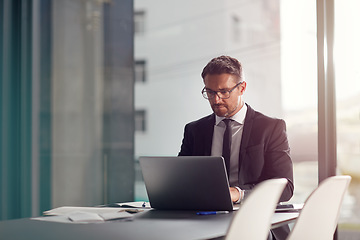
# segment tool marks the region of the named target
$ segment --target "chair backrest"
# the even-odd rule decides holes
[[[351,178],[350,176],[333,176],[322,181],[319,185],[309,196],[306,201],[294,226],[287,239],[290,240],[305,239],[309,240],[313,239],[320,240],[328,240],[332,239],[338,222],[341,205],[345,194],[350,182]]]
[[[286,179],[283,178],[279,179],[272,179],[264,181],[257,185],[254,189],[244,201],[237,212],[234,215],[226,236],[226,240],[242,239],[261,240],[267,239],[271,224],[271,219],[281,195],[287,183]]]

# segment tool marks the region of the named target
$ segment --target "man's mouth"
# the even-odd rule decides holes
[[[219,104],[215,104],[214,107],[217,108],[222,108],[226,106]]]

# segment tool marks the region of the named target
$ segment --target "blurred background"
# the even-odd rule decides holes
[[[242,62],[247,83],[245,101],[254,108],[270,116],[285,119],[294,165],[295,193],[290,202],[296,203],[304,202],[318,182],[318,97],[316,1],[272,0],[238,1],[182,1],[176,2],[135,0],[135,43],[136,75],[135,90],[136,129],[135,138],[136,174],[135,197],[146,200],[146,191],[141,180],[141,174],[136,158],[145,155],[176,155],[180,149],[184,125],[212,112],[208,103],[200,94],[203,84],[200,74],[203,68],[211,58],[221,55],[229,55],[237,58]],[[345,198],[340,218],[340,239],[360,239],[360,234],[351,231],[359,230],[360,222],[359,202],[360,146],[360,72],[358,68],[360,48],[358,43],[360,32],[355,23],[360,20],[356,13],[360,8],[358,1],[337,1],[335,3],[334,63],[335,67],[337,158],[337,174],[348,174],[352,176],[351,186]]]
[[[318,184],[318,93],[317,18],[316,0],[186,0],[176,1],[154,0],[50,0],[10,1],[2,0],[1,5],[1,115],[1,180],[0,220],[40,215],[42,211],[65,205],[92,206],[109,202],[146,201],[147,197],[138,162],[139,156],[176,156],[179,152],[185,124],[212,113],[209,103],[200,95],[204,84],[200,75],[203,68],[214,56],[229,55],[238,59],[243,65],[247,86],[244,100],[255,109],[273,117],[286,120],[294,168],[295,192],[291,202],[302,203]],[[360,239],[360,72],[358,66],[360,62],[360,30],[358,26],[360,2],[356,0],[334,0],[334,61],[336,102],[332,103],[336,110],[337,174],[347,174],[353,177],[341,211],[338,239]]]

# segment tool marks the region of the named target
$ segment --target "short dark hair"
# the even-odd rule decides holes
[[[239,77],[239,82],[243,80],[243,75],[242,66],[240,62],[236,59],[229,56],[218,56],[220,57],[213,58],[204,68],[201,75],[204,80],[206,76],[206,75],[219,74],[221,74],[225,73],[234,75]]]

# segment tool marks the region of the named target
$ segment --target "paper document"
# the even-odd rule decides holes
[[[151,208],[151,207],[149,202],[145,202],[141,201],[142,202],[132,202],[116,203],[121,207],[125,207],[125,208],[129,207],[136,208]]]
[[[106,221],[109,220],[113,220],[125,218],[129,218],[133,217],[133,214],[130,213],[126,211],[118,211],[120,212],[107,213],[99,214],[99,215],[102,219]]]
[[[98,207],[77,207],[69,206],[66,206],[62,207],[54,208],[54,209],[43,212],[44,215],[64,215],[69,214],[75,212],[83,212],[100,214],[107,213],[111,213],[119,211],[119,208]]]
[[[138,202],[131,202],[117,203],[113,203],[97,206],[100,207],[115,207],[132,208],[141,208],[150,209],[151,207],[149,202],[139,201],[141,202],[136,201]]]
[[[99,214],[86,212],[75,212],[68,214],[67,218],[68,217],[72,222],[103,222],[104,220]]]
[[[34,220],[53,221],[63,222],[84,223],[104,222],[104,221],[120,219],[128,219],[133,217],[135,213],[141,212],[145,210],[130,208],[118,208],[96,207],[79,207],[65,206],[46,211],[42,213],[48,217],[43,217],[33,218]]]
[[[93,222],[103,222],[103,221],[119,219],[124,218],[131,218],[132,216],[133,215],[125,211],[118,211],[116,212],[111,212],[99,214],[86,212],[74,212],[69,214],[68,217],[72,222],[84,222],[88,223]]]

